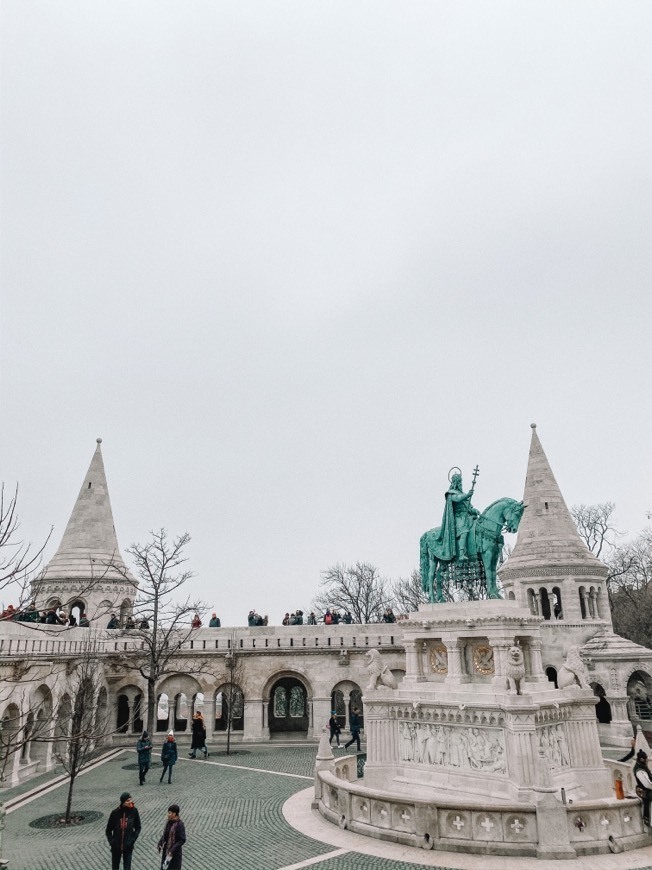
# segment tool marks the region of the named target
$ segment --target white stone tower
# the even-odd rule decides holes
[[[612,628],[606,585],[607,567],[589,551],[577,531],[536,432],[536,424],[532,424],[532,434],[523,500],[527,506],[520,524],[516,546],[499,573],[506,597],[514,598],[531,612],[553,622],[579,624],[587,628],[584,639],[600,630]]]
[[[115,612],[122,624],[132,611],[138,583],[126,567],[119,549],[114,524],[101,449],[102,438],[97,438],[97,446],[58,549],[50,561],[33,583],[33,596],[40,610],[61,604],[69,612],[74,612],[77,617],[83,612],[101,627],[108,623],[111,613]]]

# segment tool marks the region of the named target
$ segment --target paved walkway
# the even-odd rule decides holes
[[[146,785],[139,788],[134,752],[126,750],[105,763],[81,775],[76,784],[73,809],[93,809],[103,814],[97,822],[71,829],[54,831],[30,828],[30,822],[41,816],[65,810],[66,784],[61,785],[9,810],[6,821],[4,854],[13,870],[109,870],[111,857],[104,835],[106,820],[123,790],[132,791],[142,818],[143,832],[134,852],[133,870],[154,870],[157,866],[156,843],[163,827],[169,802],[179,802],[190,840],[184,852],[184,870],[373,870],[532,870],[644,870],[652,870],[652,847],[620,856],[597,856],[564,863],[428,852],[373,840],[333,827],[311,809],[313,768],[316,746],[287,747],[267,746],[247,749],[246,754],[210,757],[207,761],[180,758],[171,785],[159,783],[160,767],[151,770]],[[24,788],[3,795],[5,801],[25,792]]]

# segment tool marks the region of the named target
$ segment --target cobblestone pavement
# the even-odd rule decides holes
[[[252,748],[229,757],[218,754],[196,761],[181,757],[174,771],[172,785],[158,783],[161,767],[150,770],[145,786],[139,787],[137,770],[125,769],[134,765],[135,753],[127,751],[77,779],[72,808],[101,811],[102,817],[94,823],[62,830],[31,829],[30,821],[65,809],[66,785],[60,786],[7,814],[3,855],[10,860],[10,870],[109,870],[110,854],[103,831],[109,813],[118,803],[119,793],[128,789],[134,797],[142,819],[143,831],[134,851],[133,870],[158,868],[156,845],[166,819],[167,805],[178,801],[188,832],[188,846],[184,850],[184,870],[278,870],[303,864],[322,870],[420,870],[417,865],[350,853],[298,833],[283,818],[282,807],[287,798],[311,784],[316,746],[286,748],[274,747]],[[6,793],[5,801],[26,789]]]
[[[9,811],[6,820],[4,856],[10,860],[10,870],[109,870],[111,856],[103,833],[108,814],[118,803],[118,794],[127,789],[133,794],[141,815],[143,831],[134,851],[133,870],[156,870],[159,866],[156,844],[165,822],[168,804],[178,802],[188,831],[188,844],[184,851],[184,870],[399,870],[452,870],[450,865],[475,870],[504,870],[499,857],[459,856],[463,862],[429,852],[427,861],[417,855],[400,854],[401,860],[367,853],[369,841],[328,825],[322,833],[305,827],[302,834],[285,820],[282,810],[286,800],[305,801],[299,793],[311,785],[316,746],[286,747],[253,747],[228,757],[216,753],[207,760],[188,760],[186,748],[182,748],[171,785],[159,783],[160,766],[151,770],[146,785],[139,788],[134,751],[125,751],[79,777],[74,791],[73,810],[95,810],[103,814],[96,822],[63,830],[33,829],[29,823],[42,816],[65,810],[66,784]],[[577,870],[636,867],[651,870],[643,856],[631,853],[610,866],[608,855],[571,863]],[[25,785],[2,795],[7,802],[26,792]],[[55,774],[37,779],[40,788]],[[515,867],[514,859],[505,859],[513,870],[523,870]]]

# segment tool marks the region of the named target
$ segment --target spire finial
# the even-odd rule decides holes
[[[101,437],[97,437],[96,440],[97,444],[101,444],[102,443],[102,439]]]
[[[535,423],[531,423],[531,428],[534,430],[536,430],[537,426],[537,424]],[[101,440],[100,438],[99,440]]]

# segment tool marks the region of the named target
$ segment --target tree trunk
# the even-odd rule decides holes
[[[71,806],[73,793],[73,789],[75,780],[75,775],[71,774],[69,779],[69,783],[65,815],[64,819],[66,824],[69,824],[70,820],[71,812]]]
[[[147,728],[150,739],[153,739],[156,727],[156,710],[157,706],[156,689],[156,682],[152,679],[148,679],[147,684]]]

